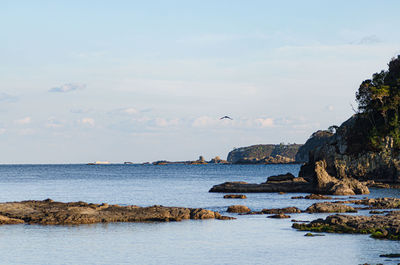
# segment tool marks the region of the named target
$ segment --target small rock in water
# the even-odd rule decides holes
[[[381,254],[380,257],[395,258],[400,258],[400,253],[393,253],[389,254]]]
[[[282,213],[280,214],[273,215],[266,217],[268,218],[272,218],[281,219],[290,218],[290,216],[288,215],[286,215]]]
[[[241,205],[233,205],[228,207],[227,212],[234,213],[246,213],[251,211],[247,206]]]
[[[224,195],[223,198],[226,199],[246,199],[247,197],[246,195],[240,194],[226,194],[228,195]]]
[[[326,236],[322,234],[321,234],[305,233],[307,234],[303,235],[309,237],[322,236]]]

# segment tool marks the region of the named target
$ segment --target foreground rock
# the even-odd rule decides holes
[[[314,171],[308,175],[308,178],[300,177],[295,177],[289,173],[282,175],[268,177],[267,182],[259,184],[251,184],[244,182],[227,182],[213,186],[209,192],[249,193],[258,192],[294,192],[315,193],[320,194],[343,195],[368,194],[369,192],[368,188],[357,180],[348,178],[339,180],[328,175],[324,169],[326,165],[322,162],[318,162],[312,169],[308,169]]]
[[[51,225],[87,224],[111,222],[137,222],[160,221],[164,222],[169,221],[180,221],[186,219],[232,219],[229,217],[221,216],[218,212],[197,208],[166,207],[162,206],[143,207],[133,206],[125,206],[102,204],[94,204],[82,202],[72,202],[68,203],[56,202],[48,199],[43,201],[28,201],[0,203],[0,224],[16,224],[21,223]]]
[[[234,213],[246,213],[251,212],[251,211],[247,206],[241,205],[233,205],[228,207],[227,212]]]
[[[395,211],[385,215],[360,216],[350,215],[333,215],[329,216],[325,219],[318,219],[306,224],[294,223],[291,227],[304,231],[318,232],[339,233],[347,233],[352,234],[356,233],[361,234],[371,234],[372,237],[377,238],[395,240],[400,240],[400,211]]]
[[[306,209],[306,212],[311,213],[344,213],[349,212],[354,213],[358,211],[354,208],[350,206],[344,204],[330,203],[315,203]]]
[[[226,199],[246,199],[247,197],[246,195],[238,194],[227,194],[229,195],[224,195],[223,198]]]

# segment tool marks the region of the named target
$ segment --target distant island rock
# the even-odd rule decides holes
[[[236,148],[230,152],[227,157],[227,161],[234,164],[279,164],[294,163],[298,162],[295,157],[299,149],[302,145],[300,144],[276,144],[278,145],[270,144],[260,144],[246,147]]]

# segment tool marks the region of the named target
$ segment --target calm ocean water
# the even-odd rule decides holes
[[[328,234],[322,237],[304,238],[305,232],[299,232],[291,228],[290,219],[280,220],[270,219],[263,215],[239,216],[233,215],[239,219],[230,221],[208,220],[198,220],[167,223],[124,223],[70,226],[14,225],[0,227],[0,264],[356,264],[371,263],[398,264],[400,260],[380,258],[379,254],[400,253],[400,242],[373,239],[366,235],[342,235]],[[258,183],[265,181],[268,176],[288,172],[298,175],[300,165],[170,165],[166,166],[138,165],[107,165],[99,166],[77,165],[0,165],[0,202],[50,198],[59,201],[83,201],[97,203],[106,202],[111,204],[148,206],[156,204],[170,206],[201,207],[225,213],[227,206],[234,204],[244,204],[255,210],[279,207],[294,206],[304,209],[316,201],[289,199],[299,194],[247,194],[248,200],[228,200],[222,198],[223,194],[207,192],[213,185],[228,181],[244,181]],[[372,190],[369,197],[393,196],[400,197],[400,190]],[[327,215],[292,214],[292,219],[311,220]]]

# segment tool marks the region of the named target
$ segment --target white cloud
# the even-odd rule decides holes
[[[270,118],[257,118],[259,119],[255,119],[255,123],[260,127],[263,128],[270,127],[274,127],[274,119]]]
[[[109,112],[110,114],[127,115],[134,115],[139,113],[139,112],[136,108],[130,107],[126,107],[128,108],[121,108],[113,110]]]
[[[24,117],[26,118],[19,119],[14,121],[15,124],[22,125],[30,124],[32,120],[31,121],[31,117]]]
[[[79,120],[79,124],[80,123],[83,125],[90,126],[88,127],[93,127],[95,124],[95,120],[92,118],[81,118],[83,119]]]
[[[78,90],[81,90],[85,88],[86,86],[85,84],[73,83],[67,83],[60,86],[54,87],[49,90],[49,92],[54,92],[63,93],[70,92]]]
[[[5,133],[6,131],[6,129],[4,128],[0,128],[0,135]]]
[[[206,116],[196,118],[192,123],[192,126],[195,127],[207,127],[214,126],[218,124],[218,119]]]
[[[54,128],[52,129],[60,128],[64,127],[64,125],[61,121],[57,120],[54,118],[49,118],[46,124],[44,125],[48,128]]]
[[[179,119],[170,119],[170,120],[162,118],[157,118],[154,120],[156,125],[159,127],[163,127],[176,126],[180,124]]]
[[[11,94],[3,93],[1,91],[0,96],[0,102],[13,102],[17,101],[17,97],[15,96],[9,95]]]

